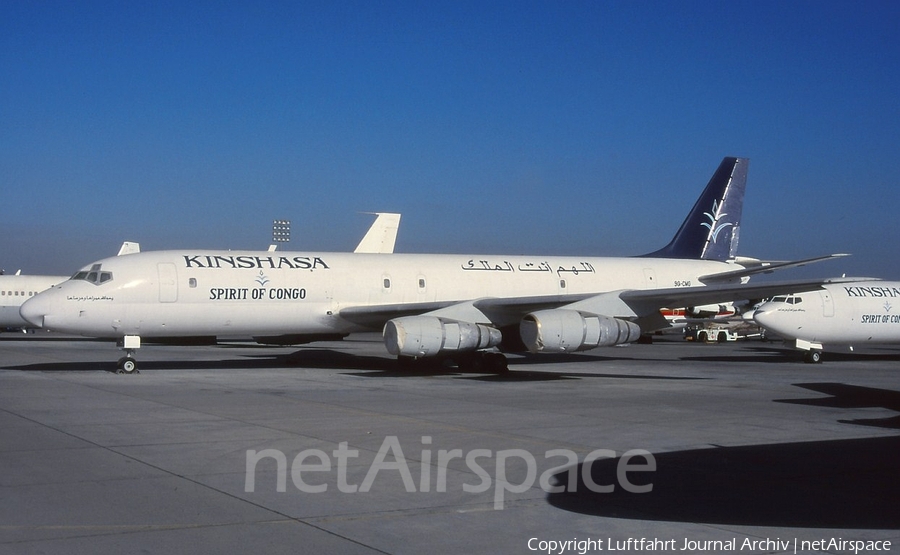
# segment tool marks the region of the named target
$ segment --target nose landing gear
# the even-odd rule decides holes
[[[816,364],[822,362],[822,351],[820,350],[812,349],[804,353],[804,362],[809,363]]]
[[[137,362],[133,355],[135,350],[140,348],[140,336],[129,335],[123,337],[122,345],[125,352],[125,356],[119,359],[117,363],[117,373],[124,374],[132,374],[139,373]]]

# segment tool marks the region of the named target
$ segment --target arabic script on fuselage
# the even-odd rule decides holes
[[[582,261],[570,266],[559,265],[555,270],[547,261],[533,262],[527,262],[516,266],[507,260],[500,261],[480,260],[471,259],[466,263],[461,265],[461,269],[465,271],[517,272],[544,272],[560,274],[565,273],[571,273],[575,275],[582,273],[594,273],[595,269],[591,263]]]

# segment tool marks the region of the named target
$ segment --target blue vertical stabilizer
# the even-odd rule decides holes
[[[712,260],[723,261],[734,257],[737,251],[742,210],[749,160],[745,158],[725,157],[689,214],[670,243],[660,250],[644,255],[645,257]]]

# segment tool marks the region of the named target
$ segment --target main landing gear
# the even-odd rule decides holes
[[[478,352],[469,352],[449,357],[427,357],[419,358],[404,356],[398,356],[398,362],[401,369],[411,369],[440,368],[447,364],[454,363],[461,372],[474,373],[486,373],[503,374],[508,372],[508,361],[504,354],[497,352],[476,351]]]
[[[508,370],[508,361],[504,354],[497,352],[480,352],[470,353],[456,359],[457,366],[462,371],[467,372],[505,374]]]
[[[132,374],[139,373],[137,362],[133,355],[135,350],[140,348],[140,336],[124,336],[123,340],[121,344],[125,352],[125,356],[119,359],[117,363],[117,373],[122,374]]]

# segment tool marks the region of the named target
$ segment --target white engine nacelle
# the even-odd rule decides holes
[[[502,338],[501,332],[495,328],[485,325],[459,321],[431,316],[412,316],[393,319],[387,322],[383,331],[384,342],[387,349],[393,355],[416,357],[426,357],[485,349],[499,345]]]
[[[639,326],[631,322],[611,317],[565,309],[550,309],[531,313],[525,316],[520,324],[520,336],[528,350],[535,353],[540,352],[560,353],[587,350],[602,346],[610,346],[637,341],[640,337],[641,331]]]

